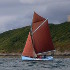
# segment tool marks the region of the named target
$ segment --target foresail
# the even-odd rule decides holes
[[[26,42],[26,44],[22,54],[23,56],[34,57],[36,56],[32,43],[31,36],[30,35],[30,31]]]

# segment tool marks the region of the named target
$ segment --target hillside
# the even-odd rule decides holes
[[[24,46],[26,41],[26,39],[30,30],[30,27],[28,26],[26,27],[17,29],[8,31],[1,34],[0,35],[0,52],[3,53],[8,53],[17,52],[15,53],[19,52],[22,52]]]
[[[0,35],[0,53],[14,53],[12,52],[17,53],[21,53],[23,49],[26,42],[27,37],[30,30],[30,26],[25,27],[21,28],[8,31],[1,34]],[[51,34],[55,49],[62,52],[66,51],[70,51],[70,23],[68,22],[64,22],[66,23],[56,24],[58,25],[53,24],[49,24]]]
[[[64,23],[63,23],[56,25],[51,24],[50,27],[50,29],[53,41],[54,45],[57,50],[62,52],[66,51],[70,51],[70,22],[66,22]]]

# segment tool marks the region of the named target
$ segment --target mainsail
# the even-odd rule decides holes
[[[54,50],[54,46],[53,46],[52,39],[51,39],[50,30],[49,31],[48,20],[46,20],[46,19],[40,16],[34,12],[34,16],[33,16],[32,31],[33,33],[32,36],[33,36],[33,43],[34,44],[33,47],[34,47],[36,53],[42,53],[42,52],[47,52],[48,51]],[[43,23],[43,25],[41,25]],[[45,22],[44,22],[45,21]],[[41,25],[41,26],[40,26]],[[36,29],[37,29],[37,30]],[[35,30],[36,30],[36,31]],[[34,32],[35,31],[35,32]]]
[[[30,33],[30,31],[26,42],[26,44],[24,50],[22,53],[23,56],[34,57],[36,56],[34,55],[36,55],[34,50],[33,47],[31,38]]]

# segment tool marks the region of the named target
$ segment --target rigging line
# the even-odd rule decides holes
[[[36,28],[37,29],[33,31],[32,34],[33,35],[44,23],[48,20],[46,19],[41,25]]]

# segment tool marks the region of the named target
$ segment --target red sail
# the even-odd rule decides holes
[[[22,54],[23,56],[34,57],[35,55],[35,53],[33,47],[31,38],[30,33],[30,31],[26,42],[26,44],[24,50]]]
[[[35,33],[33,33],[33,43],[34,43],[34,48],[36,53],[42,53],[42,52],[47,52],[48,51],[54,50],[54,47],[52,42],[51,35],[50,35],[50,30],[49,31],[48,20],[43,25],[39,27],[39,29]],[[33,22],[36,22],[32,24],[32,30],[34,32],[36,30],[36,28],[38,28],[39,25],[41,25],[46,20],[35,13],[34,14]],[[36,20],[34,21],[34,19]],[[41,20],[41,19],[43,19]],[[36,18],[36,19],[35,19]],[[37,18],[38,18],[38,19]]]
[[[36,13],[34,11],[33,19],[33,23],[34,23],[45,20],[46,19],[40,16]]]

